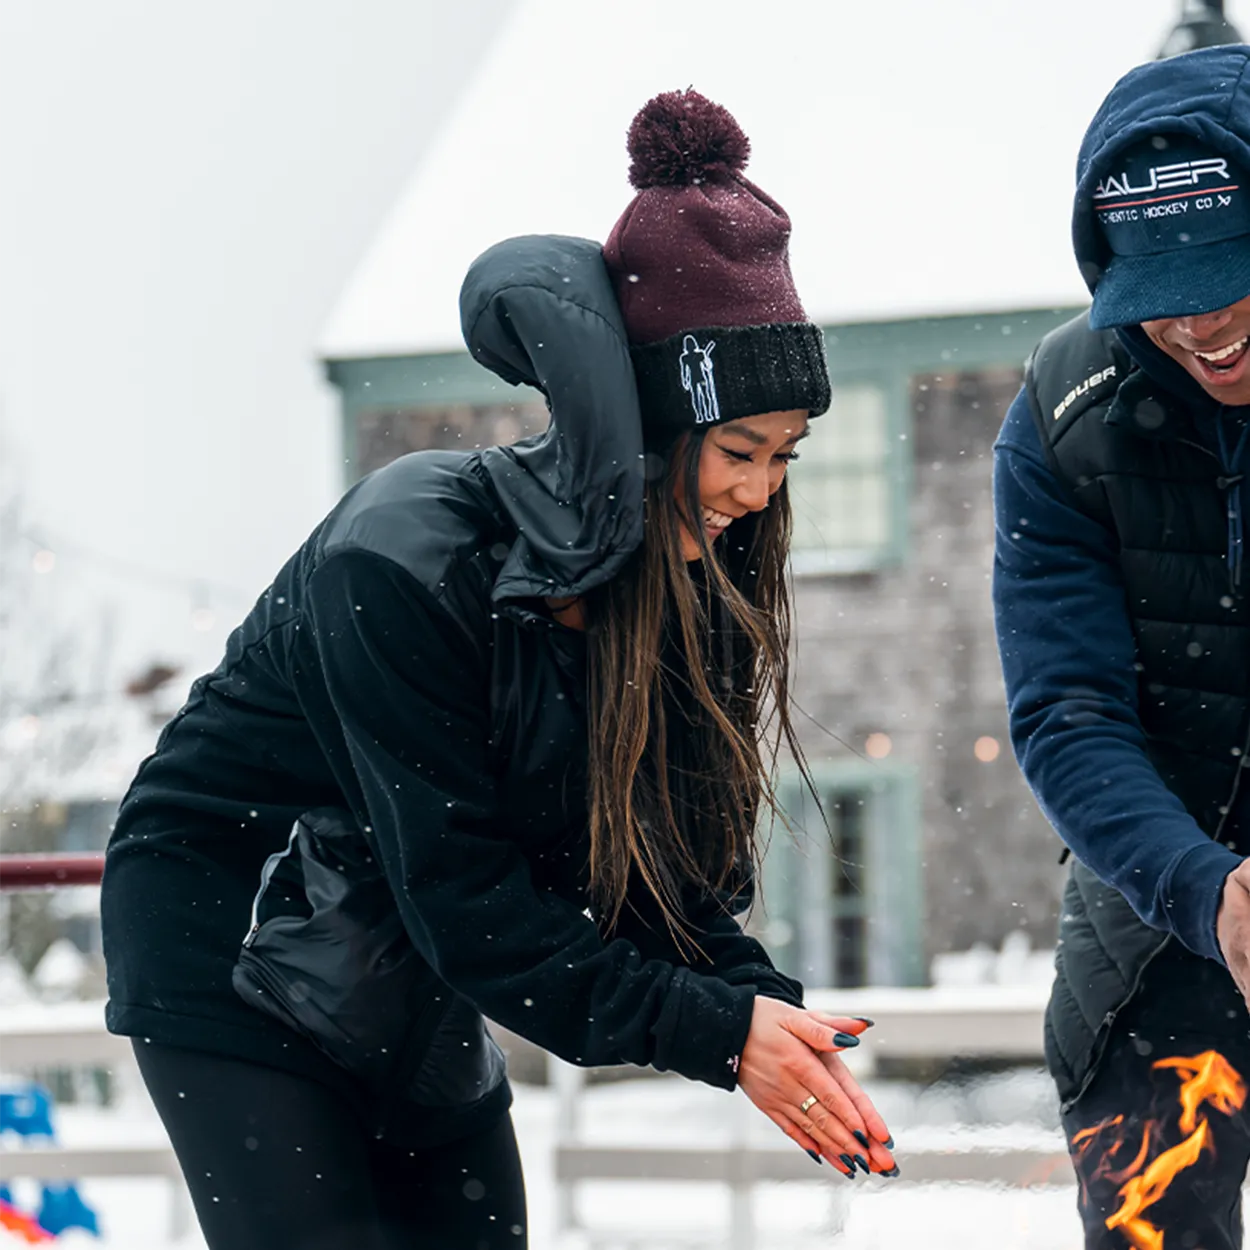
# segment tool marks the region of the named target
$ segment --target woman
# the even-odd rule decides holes
[[[886,1127],[836,1057],[867,1022],[818,1018],[733,918],[749,901],[761,805],[770,801],[764,731],[771,717],[795,746],[787,714],[786,465],[830,395],[819,330],[807,322],[787,268],[787,215],[741,176],[748,142],[724,110],[691,92],[658,96],[636,118],[629,139],[637,194],[604,247],[565,237],[515,239],[490,250],[469,271],[460,302],[467,344],[477,359],[510,382],[541,387],[553,414],[548,433],[510,448],[410,454],[355,486],[289,562],[230,640],[221,667],[198,682],[126,796],[110,847],[102,901],[112,1030],[128,1035],[184,1170],[210,1247],[522,1246],[524,1201],[502,1064],[478,1011],[577,1064],[646,1064],[747,1094],[789,1137],[844,1172],[893,1169]]]

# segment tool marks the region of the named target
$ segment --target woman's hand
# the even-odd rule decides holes
[[[869,1140],[859,1157],[867,1156],[871,1171],[891,1176],[899,1174],[892,1153],[894,1142],[885,1123],[867,1096],[858,1084],[837,1052],[823,1052],[818,1059],[862,1114]],[[808,1014],[821,1023],[837,1030],[858,1035],[870,1027],[870,1022],[862,1018],[837,1017],[809,1010]]]
[[[845,1174],[854,1174],[856,1162],[869,1171],[869,1158],[880,1172],[893,1169],[893,1160],[884,1142],[889,1139],[888,1130],[874,1107],[837,1057],[837,1052],[855,1043],[856,1035],[867,1027],[866,1022],[814,1014],[773,999],[756,996],[749,1035],[740,1060],[738,1082],[747,1097],[787,1135],[807,1151],[819,1153]],[[801,1106],[811,1095],[818,1099],[805,1112]]]

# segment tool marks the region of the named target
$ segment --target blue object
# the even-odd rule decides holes
[[[1250,253],[1245,236],[1250,228],[1250,194],[1242,177],[1250,168],[1250,52],[1242,45],[1204,49],[1134,68],[1115,85],[1089,126],[1080,151],[1072,235],[1081,272],[1094,297],[1090,325],[1096,329],[1214,311],[1250,294]]]
[[[53,1102],[48,1091],[37,1085],[32,1084],[18,1088],[0,1091],[0,1134],[6,1131],[14,1132],[23,1138],[37,1136],[51,1139],[55,1137],[51,1117]]]
[[[97,1214],[83,1199],[73,1182],[62,1185],[43,1185],[42,1200],[37,1218],[40,1225],[55,1237],[71,1228],[81,1228],[99,1238],[100,1234]]]
[[[1250,288],[1250,261],[1246,242],[1250,232],[1250,173],[1209,146],[1181,137],[1159,134],[1129,150],[1098,184],[1093,195],[1095,212],[1113,254],[1098,284],[1090,324],[1095,330],[1162,317],[1212,312],[1242,299]]]
[[[0,1090],[0,1133],[12,1132],[23,1138],[42,1138],[55,1142],[55,1134],[52,1121],[53,1101],[51,1093],[34,1083]],[[44,1184],[37,1221],[49,1233],[56,1236],[71,1228],[80,1228],[98,1237],[100,1233],[97,1213],[84,1200],[73,1181],[57,1185]],[[11,1191],[7,1184],[0,1184],[0,1198],[14,1206]]]
[[[998,639],[1010,710],[1012,740],[1023,771],[1050,822],[1075,855],[1101,879],[1120,891],[1144,922],[1161,931],[1175,933],[1192,952],[1223,962],[1214,927],[1224,879],[1241,861],[1241,855],[1206,836],[1150,763],[1138,711],[1135,643],[1126,609],[1114,534],[1081,512],[1045,462],[1038,432],[1022,391],[1011,407],[995,447],[994,493],[997,534],[993,593]],[[1091,718],[1078,749],[1072,749],[1074,716]]]

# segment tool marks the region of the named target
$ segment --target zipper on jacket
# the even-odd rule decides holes
[[[1199,451],[1215,460],[1222,471],[1216,479],[1216,487],[1226,497],[1227,540],[1226,561],[1230,595],[1237,597],[1240,593],[1244,558],[1244,516],[1241,487],[1246,475],[1237,471],[1250,433],[1250,421],[1244,426],[1231,456],[1228,451],[1221,418],[1225,409],[1221,406],[1216,422],[1217,439],[1220,446],[1219,454],[1199,442],[1183,437],[1176,438],[1177,443]]]
[[[1111,1033],[1118,1016],[1139,992],[1146,970],[1172,941],[1172,934],[1165,934],[1160,942],[1141,964],[1127,993],[1115,1007],[1107,1012],[1100,1028],[1085,1076],[1076,1092],[1061,1105],[1061,1112],[1066,1115],[1085,1093],[1097,1074],[1110,1039]]]
[[[259,888],[253,900],[249,930],[243,940],[243,947],[249,947],[254,943],[259,931],[259,909],[262,899],[279,864],[292,853],[300,826],[298,820],[293,826],[285,848],[270,855],[266,860],[261,872]]]
[[[1240,591],[1244,546],[1244,526],[1242,493],[1241,486],[1246,475],[1239,471],[1250,430],[1250,421],[1243,424],[1234,447],[1230,453],[1225,430],[1225,409],[1222,404],[1216,418],[1216,431],[1224,477],[1217,478],[1217,487],[1226,493],[1226,506],[1228,529],[1228,567],[1231,593],[1235,595]]]

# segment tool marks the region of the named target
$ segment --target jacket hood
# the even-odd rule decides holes
[[[1118,80],[1088,127],[1078,158],[1072,229],[1075,256],[1087,286],[1093,294],[1110,255],[1094,213],[1093,194],[1097,185],[1126,148],[1157,133],[1184,135],[1250,168],[1250,46],[1234,45],[1204,49],[1137,67]]]
[[[1196,417],[1203,418],[1218,415],[1225,407],[1205,392],[1195,379],[1176,361],[1154,345],[1139,325],[1116,328],[1115,334],[1136,365],[1164,390],[1181,400],[1186,410]]]
[[[475,359],[509,383],[537,387],[546,397],[552,421],[543,435],[483,454],[483,464],[518,536],[496,580],[494,600],[580,594],[611,579],[642,541],[645,455],[638,395],[625,328],[599,243],[562,236],[523,236],[499,243],[482,254],[469,269],[460,294],[461,323],[466,345]]]

